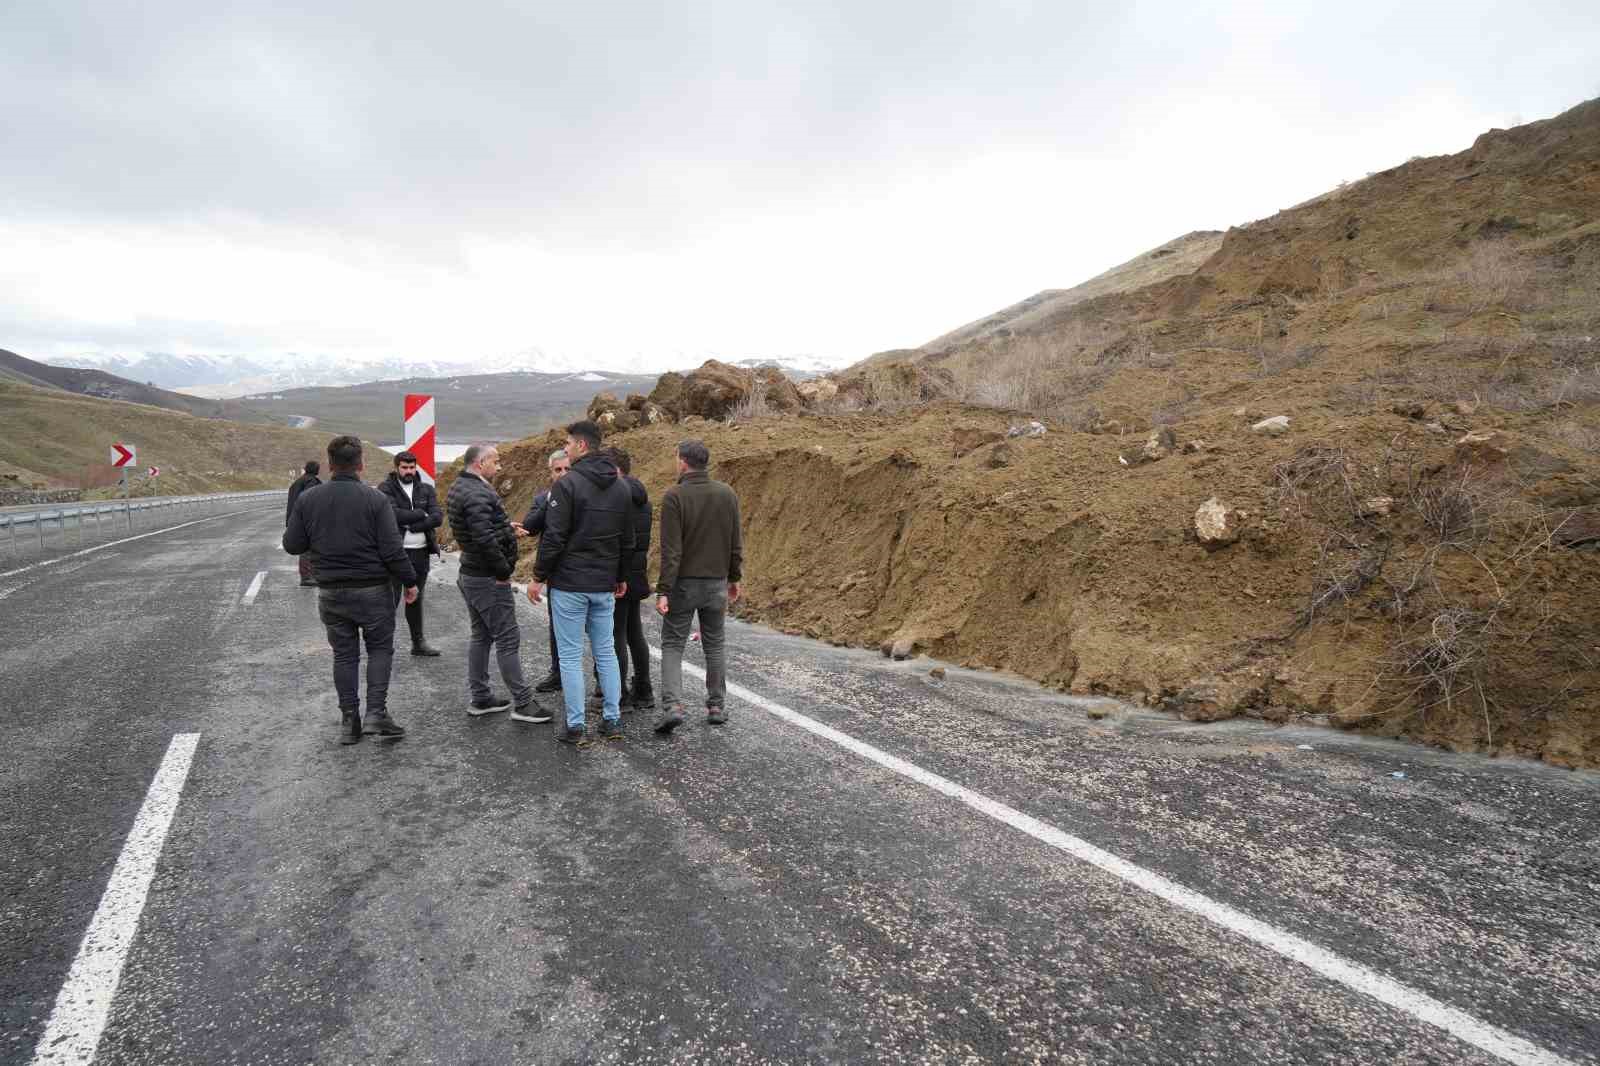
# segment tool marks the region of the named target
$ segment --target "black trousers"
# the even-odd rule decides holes
[[[425,547],[420,549],[406,549],[406,553],[416,574],[418,595],[414,603],[405,605],[404,611],[413,646],[421,645],[424,641],[423,609],[425,592],[431,563],[431,555]]]
[[[648,644],[645,640],[640,613],[640,601],[628,598],[616,600],[614,608],[613,631],[615,651],[619,666],[619,676],[626,689],[631,654],[636,678],[631,691],[637,695],[651,692]]]
[[[367,714],[385,715],[393,657],[394,611],[396,587],[388,582],[380,585],[361,587],[321,587],[319,594],[319,611],[333,654],[333,675],[341,713],[358,714],[361,648],[364,642],[367,654]]]

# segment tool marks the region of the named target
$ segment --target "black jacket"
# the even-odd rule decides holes
[[[581,458],[551,488],[545,514],[545,524],[534,567],[535,578],[558,590],[577,592],[610,592],[626,581],[635,541],[632,495],[612,462],[592,453]]]
[[[435,530],[443,524],[443,515],[438,502],[435,488],[418,475],[412,485],[412,495],[409,499],[397,473],[391,472],[378,488],[389,500],[395,512],[395,517],[402,533],[423,533],[426,539],[426,550],[431,554],[438,554]]]
[[[302,493],[307,489],[322,483],[317,475],[306,473],[292,483],[288,489],[286,513],[286,527],[293,513],[296,502]]]
[[[535,495],[521,523],[528,535],[536,537],[540,536],[544,533],[549,495],[549,490],[543,490]]]
[[[314,568],[319,587],[363,586],[382,584],[395,580],[408,587],[416,584],[416,575],[405,552],[389,500],[352,474],[336,474],[330,482],[307,489],[299,497],[283,537],[283,548],[290,554],[314,553]]]
[[[652,523],[652,508],[647,491],[642,482],[632,476],[624,475],[623,479],[630,489],[634,534],[634,544],[627,568],[627,599],[636,601],[647,598],[652,592],[648,577],[648,554],[650,546]]]
[[[511,578],[517,558],[516,537],[497,493],[482,477],[464,470],[452,484],[447,495],[446,507],[453,535],[460,549],[460,575],[472,577],[492,577],[503,581]]]

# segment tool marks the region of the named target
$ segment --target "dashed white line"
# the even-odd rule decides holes
[[[87,1066],[92,1062],[118,986],[126,956],[136,934],[142,910],[191,765],[200,733],[175,734],[143,802],[64,984],[31,1062],[35,1066]]]
[[[241,604],[247,606],[253,604],[269,571],[262,570],[256,574],[241,598]]]

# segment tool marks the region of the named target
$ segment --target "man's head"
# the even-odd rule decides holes
[[[499,460],[497,448],[494,444],[474,443],[468,447],[463,455],[463,465],[465,469],[486,479],[494,477],[499,471]]]
[[[548,467],[552,484],[566,474],[570,466],[570,461],[565,448],[556,450],[549,455]]]
[[[303,469],[305,474],[314,476],[320,473],[320,464],[318,460],[313,459],[306,462]]]
[[[571,460],[575,462],[586,455],[599,451],[601,447],[601,429],[593,422],[586,419],[570,424],[566,429],[567,437],[565,450]]]
[[[680,474],[705,470],[709,463],[710,456],[708,447],[701,440],[691,439],[680,443],[677,448],[678,469]]]
[[[343,435],[332,439],[327,446],[327,453],[330,471],[336,475],[352,475],[360,473],[364,468],[362,442],[357,436]]]
[[[409,451],[403,451],[395,456],[394,462],[395,470],[401,481],[408,483],[414,482],[417,478],[418,472],[418,461],[416,455]]]
[[[605,453],[623,475],[631,474],[631,457],[627,451],[620,447],[613,446],[607,449]]]

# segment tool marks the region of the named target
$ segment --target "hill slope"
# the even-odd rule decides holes
[[[130,380],[101,370],[60,367],[32,360],[6,350],[0,350],[0,378],[34,386],[60,389],[65,392],[111,400],[119,400],[177,411],[199,417],[224,418],[245,422],[270,423],[275,421],[271,414],[234,400],[211,400],[190,396]]]
[[[280,426],[251,424],[193,416],[156,407],[76,395],[0,379],[0,468],[25,483],[34,481],[92,488],[116,480],[106,456],[113,440],[137,444],[140,464],[160,466],[162,475],[153,483],[138,482],[140,491],[166,494],[283,487],[305,460],[322,456],[329,434]]]

